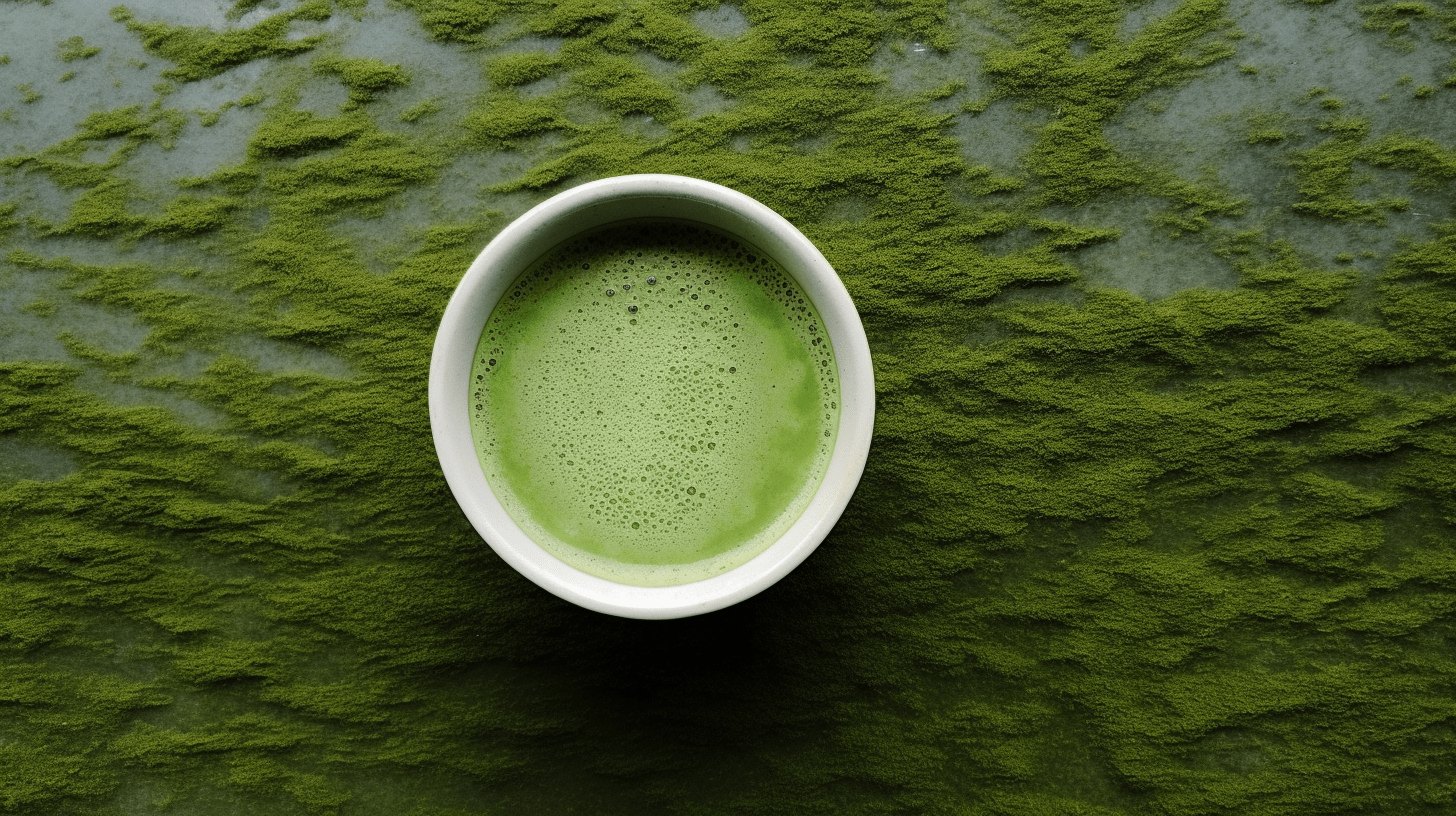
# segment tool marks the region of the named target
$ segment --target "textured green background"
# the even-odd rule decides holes
[[[23,813],[590,814],[1453,814],[1456,789],[1456,1],[892,0],[442,0],[104,4],[0,2],[0,729],[0,811]],[[879,376],[878,428],[863,484],[840,524],[811,560],[757,599],[701,618],[651,623],[603,617],[557,601],[504,567],[459,514],[434,463],[424,401],[428,356],[438,315],[469,259],[512,217],[566,185],[627,172],[679,172],[734,186],[776,208],[815,240],[839,271],[864,316]]]

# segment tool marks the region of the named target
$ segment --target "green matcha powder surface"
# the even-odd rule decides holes
[[[1456,812],[1456,6],[1454,0],[739,0],[249,0],[185,3],[0,0],[0,667],[0,812],[31,814],[987,814],[1450,814]],[[518,576],[484,545],[454,504],[433,456],[424,394],[431,343],[443,306],[473,255],[514,216],[571,184],[638,171],[685,174],[732,186],[778,210],[822,248],[859,306],[875,357],[879,415],[860,491],[820,550],[773,589],[726,611],[667,623],[615,619],[561,602]]]

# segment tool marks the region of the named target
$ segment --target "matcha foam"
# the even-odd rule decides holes
[[[549,553],[590,574],[631,585],[664,586],[706,579],[749,561],[779,538],[800,516],[822,481],[836,439],[840,400],[835,359],[822,321],[793,279],[762,252],[728,233],[686,221],[641,220],[608,225],[562,243],[529,267],[506,293],[489,318],[473,364],[472,432],[485,475],[510,516]]]

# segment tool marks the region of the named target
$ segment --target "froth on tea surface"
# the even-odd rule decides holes
[[[486,478],[513,519],[548,552],[579,570],[613,581],[640,586],[667,586],[701,580],[743,564],[768,547],[802,514],[824,476],[836,440],[840,399],[836,363],[822,320],[795,281],[762,252],[731,235],[699,223],[660,219],[620,222],[593,230],[559,245],[527,269],[505,294],[486,323],[472,366],[472,435]]]

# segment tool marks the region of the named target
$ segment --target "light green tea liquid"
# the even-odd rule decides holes
[[[618,583],[662,587],[705,579],[744,563],[765,549],[797,520],[821,482],[835,443],[840,399],[836,364],[824,326],[803,292],[781,268],[743,241],[699,223],[656,220],[612,224],[559,245],[523,273],[489,317],[473,365],[472,431],[485,476],[511,517],[547,551],[578,569]]]

